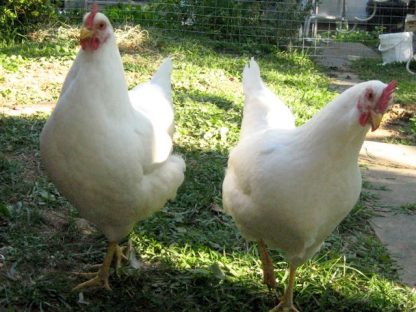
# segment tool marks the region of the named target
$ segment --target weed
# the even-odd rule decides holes
[[[416,210],[416,203],[407,203],[409,204],[404,204],[400,206],[397,210],[397,213],[408,214],[415,214]]]

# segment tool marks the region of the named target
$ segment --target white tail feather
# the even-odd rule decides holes
[[[154,125],[156,129],[165,130],[172,136],[174,130],[173,107],[172,103],[171,84],[172,61],[171,58],[166,58],[161,65],[150,81],[144,83],[137,86],[129,92],[130,100],[134,108],[144,114]]]
[[[255,61],[253,57],[252,57],[249,63],[245,67],[243,73],[243,89],[246,96],[251,94],[257,90],[261,90],[264,86],[263,82],[260,76],[260,69],[258,65]]]
[[[170,57],[166,58],[165,58],[157,71],[153,76],[150,83],[154,83],[160,86],[163,90],[169,94],[166,94],[170,99],[171,95],[171,75],[173,66],[172,64],[172,60]]]
[[[276,128],[289,129],[295,127],[295,119],[289,108],[284,104],[282,100],[275,95],[263,82],[260,76],[260,68],[253,58],[251,58],[250,63],[245,66],[243,73],[243,87],[245,96],[244,115],[241,130],[241,138],[248,136],[256,132],[264,130],[268,128]]]

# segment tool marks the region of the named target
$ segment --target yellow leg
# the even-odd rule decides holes
[[[300,312],[296,308],[293,303],[293,292],[295,281],[295,279],[296,267],[290,264],[289,269],[289,277],[288,286],[285,292],[281,301],[276,307],[269,311],[272,312]]]
[[[272,260],[267,250],[265,243],[261,238],[259,241],[258,239],[258,247],[260,259],[262,263],[263,273],[263,283],[267,285],[270,289],[275,289],[277,285],[276,283],[276,279],[274,273],[273,265]]]
[[[128,261],[130,253],[133,247],[131,242],[129,239],[128,244],[127,248],[126,246],[120,247],[118,244],[115,251],[116,263],[116,273],[118,273],[118,270],[121,268],[123,260],[124,261]]]
[[[129,254],[131,249],[130,242],[129,240],[129,245],[127,248],[126,246],[120,247],[118,244],[115,251],[116,263],[116,271],[121,268],[121,262],[129,260],[128,258],[128,254]],[[127,249],[126,251],[124,250]]]
[[[109,284],[109,273],[111,264],[114,256],[118,257],[121,253],[119,245],[115,242],[109,242],[107,253],[101,266],[97,273],[79,273],[80,275],[89,276],[95,276],[87,281],[79,284],[72,289],[72,291],[77,291],[83,288],[94,286],[102,286],[108,290],[112,290]]]

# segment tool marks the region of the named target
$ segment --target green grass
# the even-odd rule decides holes
[[[130,87],[149,78],[164,56],[172,55],[174,59],[173,86],[177,128],[175,150],[185,156],[187,166],[186,179],[175,201],[168,203],[164,209],[136,226],[130,237],[141,259],[147,265],[141,270],[122,269],[119,276],[111,275],[112,292],[96,289],[85,291],[82,298],[69,290],[81,280],[69,272],[90,270],[89,265],[102,262],[107,240],[97,232],[82,233],[78,225],[78,213],[59,194],[41,170],[37,138],[47,117],[43,114],[12,116],[8,114],[0,115],[0,243],[0,252],[6,259],[0,263],[0,310],[23,311],[266,311],[277,303],[276,296],[261,283],[261,268],[256,246],[243,240],[230,217],[220,212],[221,202],[221,186],[229,150],[238,140],[243,100],[240,80],[243,67],[251,55],[244,51],[240,53],[226,53],[196,38],[166,38],[152,33],[139,53],[123,53],[127,79]],[[364,192],[360,201],[348,217],[327,240],[319,253],[299,270],[296,284],[295,303],[305,311],[413,311],[416,307],[416,295],[398,282],[397,268],[373,233],[368,222],[373,213],[368,207],[373,198]],[[18,45],[11,43],[4,45],[0,57],[0,65],[3,71],[0,99],[7,112],[15,107],[55,102],[61,87],[57,80],[52,83],[41,74],[55,73],[51,79],[64,75],[76,50],[75,44],[58,39],[49,43],[26,42]],[[336,94],[328,90],[329,79],[305,55],[274,52],[257,56],[264,79],[294,110],[298,124],[305,122]],[[287,265],[279,252],[272,251],[280,295],[287,279]],[[69,46],[63,56],[55,46]]]
[[[416,80],[416,76],[407,72],[404,63],[394,63],[382,65],[379,59],[362,59],[354,62],[352,67],[354,71],[358,73],[361,79],[365,80],[376,79],[386,82],[392,80],[396,80],[398,83],[398,88],[395,94],[395,102],[405,105],[413,106],[416,105],[416,95],[414,91]]]
[[[361,29],[347,29],[345,24],[337,23],[337,25],[333,25],[334,29],[322,32],[318,36],[318,38],[323,40],[328,39],[334,40],[340,42],[357,42],[366,44],[373,47],[377,47],[379,40],[378,36],[382,33],[382,29],[376,29],[372,31],[369,31]],[[342,31],[336,31],[336,29],[340,29]]]

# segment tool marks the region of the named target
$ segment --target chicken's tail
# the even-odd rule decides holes
[[[264,83],[260,75],[260,68],[252,57],[250,61],[244,68],[242,81],[245,97],[244,114],[241,129],[241,137],[248,136],[254,133],[265,129],[272,128],[290,129],[295,127],[295,120],[293,115],[289,108],[284,104],[282,100],[273,93]]]
[[[260,69],[257,63],[254,59],[253,56],[250,61],[245,67],[243,73],[243,87],[244,93],[246,96],[251,94],[257,91],[262,89],[264,86],[263,82],[260,76]]]
[[[129,93],[130,100],[134,108],[144,114],[152,123],[155,131],[167,131],[171,138],[173,136],[174,128],[174,114],[172,101],[171,84],[172,61],[171,58],[166,58],[155,73],[150,81],[140,84],[133,89]]]
[[[163,61],[156,73],[152,76],[151,83],[152,83],[156,84],[161,87],[168,99],[171,99],[171,75],[173,66],[172,64],[172,60],[169,56],[163,60]]]

